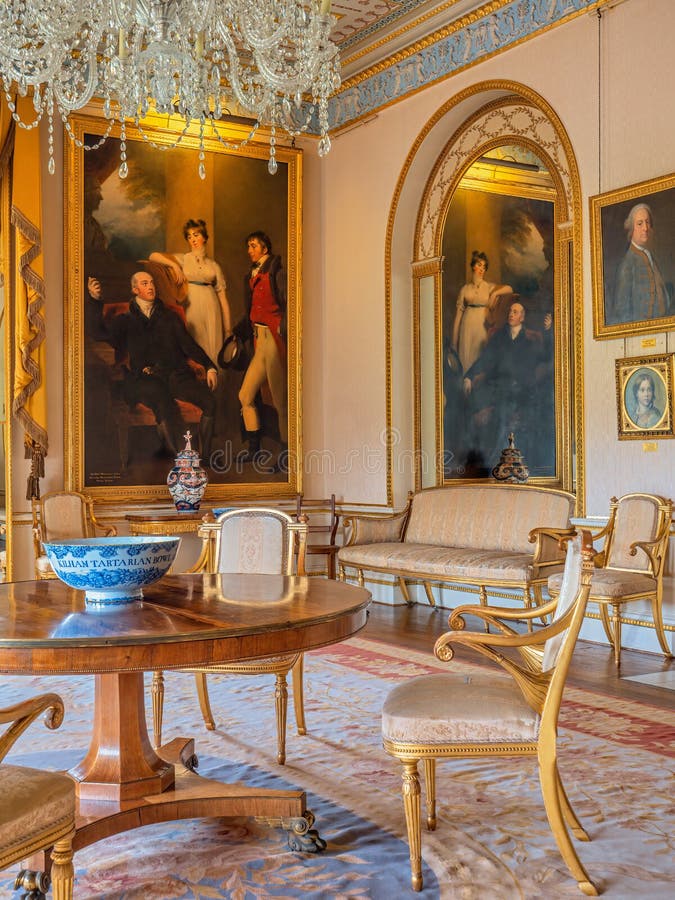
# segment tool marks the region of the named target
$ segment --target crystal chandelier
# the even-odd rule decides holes
[[[186,124],[171,146],[177,146],[194,123],[199,127],[199,175],[204,178],[204,135],[207,127],[228,147],[238,147],[252,139],[261,124],[270,128],[269,172],[276,172],[275,146],[277,128],[293,137],[311,130],[319,133],[318,155],[324,156],[330,149],[327,102],[340,83],[337,47],[328,37],[335,20],[330,13],[330,0],[4,0],[0,4],[0,75],[10,109],[20,127],[35,127],[45,115],[49,123],[49,171],[53,173],[53,118],[60,116],[71,139],[87,149],[96,149],[119,122],[121,143],[120,177],[126,177],[126,122],[133,122],[151,144],[141,122],[150,112],[181,116]],[[92,147],[80,144],[72,130],[68,115],[86,106],[96,95],[103,100],[102,110],[109,124],[101,142]],[[234,112],[256,119],[248,136],[238,143],[223,142],[214,124],[222,115]],[[16,112],[15,95],[32,91],[35,114],[34,122],[21,122]]]

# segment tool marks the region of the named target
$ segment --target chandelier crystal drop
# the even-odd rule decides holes
[[[0,4],[0,75],[10,109],[21,128],[35,127],[46,114],[52,136],[54,115],[60,116],[71,139],[76,140],[69,122],[70,113],[83,108],[96,96],[110,125],[99,146],[118,122],[122,127],[122,148],[125,143],[125,122],[135,123],[145,138],[141,122],[151,112],[181,116],[186,124],[171,146],[179,145],[193,123],[199,125],[200,177],[204,177],[203,158],[205,127],[208,123],[219,140],[234,148],[249,142],[261,126],[271,127],[269,171],[276,171],[276,131],[283,130],[292,138],[311,131],[319,134],[318,152],[322,157],[329,151],[328,100],[340,85],[338,50],[329,36],[336,18],[330,14],[330,0],[4,0]],[[256,119],[248,135],[240,142],[223,142],[214,124],[227,113]],[[32,122],[21,122],[16,112],[16,93],[24,96],[31,91],[36,115]],[[49,141],[49,172],[54,171],[53,140]],[[126,156],[122,149],[120,177],[126,174]]]

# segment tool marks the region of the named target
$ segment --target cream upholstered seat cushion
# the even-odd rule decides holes
[[[392,741],[435,746],[456,743],[489,743],[505,741],[537,741],[539,726],[539,717],[525,702],[520,691],[511,678],[487,673],[469,675],[458,672],[421,676],[407,680],[392,690],[385,700],[382,717],[382,732],[385,739]]]
[[[656,583],[654,578],[646,574],[636,573],[618,570],[600,569],[594,572],[592,577],[589,600],[595,599],[616,600],[636,594],[651,593],[655,591]],[[559,591],[562,580],[562,572],[551,576],[548,580],[548,590],[556,595]]]
[[[64,774],[48,772],[26,767],[4,764],[0,765],[0,795],[4,798],[0,802],[0,859],[13,856],[13,852],[25,846],[34,838],[38,843],[40,837],[58,830],[59,826],[72,821],[75,813],[75,784],[72,778]]]
[[[341,549],[339,557],[341,563],[365,568],[374,567],[384,569],[400,570],[418,573],[430,578],[447,576],[459,580],[463,578],[486,580],[523,582],[530,579],[533,573],[532,552],[524,553],[422,544],[414,544],[407,542],[347,546]]]

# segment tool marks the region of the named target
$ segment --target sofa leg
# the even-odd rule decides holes
[[[436,603],[431,586],[427,581],[423,582],[427,598],[429,603],[432,608],[436,608]]]
[[[405,580],[402,576],[398,576],[398,580],[404,599],[408,606],[413,606],[414,604],[411,600],[409,593],[407,584]]]

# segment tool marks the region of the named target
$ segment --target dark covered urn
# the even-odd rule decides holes
[[[509,483],[522,483],[526,482],[529,476],[529,470],[523,458],[521,451],[516,448],[514,434],[510,433],[508,437],[508,446],[502,450],[499,464],[492,469],[492,475],[496,480]]]
[[[208,481],[207,473],[201,465],[199,455],[191,446],[191,434],[189,430],[184,436],[186,441],[185,448],[175,457],[175,464],[170,471],[167,478],[168,489],[178,511],[195,511],[199,510],[201,500],[204,494]]]

